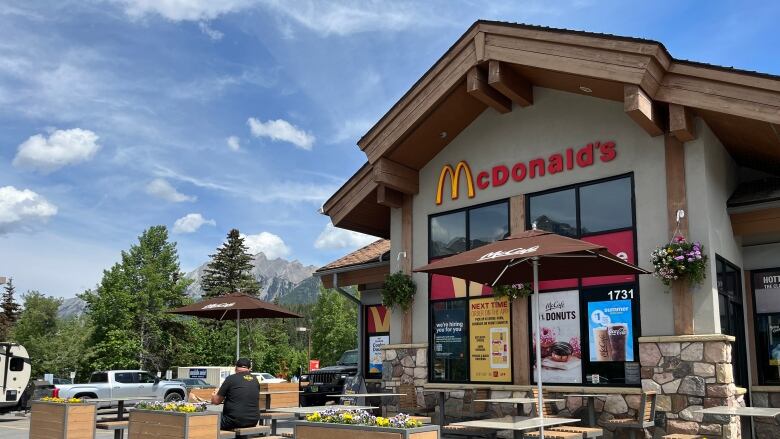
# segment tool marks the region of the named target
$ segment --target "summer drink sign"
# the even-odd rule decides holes
[[[577,290],[564,291],[543,293],[539,295],[541,337],[542,375],[542,381],[552,383],[582,383],[582,370],[580,336],[579,294]],[[535,365],[534,371],[536,377],[538,369]]]

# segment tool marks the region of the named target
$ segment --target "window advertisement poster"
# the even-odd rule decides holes
[[[756,314],[767,314],[780,313],[780,271],[768,271],[770,272],[755,273],[753,277],[755,297]]]
[[[634,362],[633,335],[632,300],[625,300],[613,300],[588,302],[589,357],[591,362],[626,362]]]
[[[381,347],[389,343],[389,335],[383,335],[379,336],[369,336],[369,374],[382,374],[382,352]]]
[[[488,382],[511,382],[511,333],[510,328],[511,316],[509,300],[505,298],[491,298],[472,299],[469,303],[470,370],[471,381]]]
[[[582,383],[582,375],[579,292],[575,290],[543,293],[539,295],[539,309],[541,336],[542,378],[543,382],[554,383]],[[536,312],[536,300],[532,296],[533,311]],[[535,365],[534,370],[534,377],[539,376]],[[532,334],[535,341],[535,330]],[[534,360],[537,354],[534,350]]]
[[[434,359],[440,360],[457,359],[462,359],[464,356],[464,345],[465,309],[460,308],[458,309],[443,309],[434,311],[434,335],[433,339],[434,345]]]

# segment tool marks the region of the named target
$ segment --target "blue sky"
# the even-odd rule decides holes
[[[92,286],[147,226],[167,224],[178,246],[184,271],[206,262],[230,228],[240,228],[253,250],[319,266],[373,240],[368,237],[331,228],[318,207],[366,160],[355,142],[477,18],[495,19],[650,38],[663,42],[674,57],[779,74],[780,8],[776,2],[701,2],[513,1],[438,1],[152,0],[0,1],[0,275],[13,276],[19,290],[36,289],[55,296],[70,297]]]

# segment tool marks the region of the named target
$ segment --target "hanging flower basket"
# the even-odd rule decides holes
[[[659,278],[666,286],[670,286],[673,281],[686,280],[692,285],[700,284],[706,277],[708,256],[704,253],[704,247],[698,242],[689,242],[682,236],[676,236],[669,244],[657,247],[651,254],[651,261],[654,266],[653,275]]]
[[[400,271],[386,276],[382,292],[382,298],[383,304],[388,308],[392,308],[397,305],[404,311],[408,310],[413,302],[416,291],[416,285],[410,276]]]
[[[510,301],[516,299],[530,296],[533,293],[532,284],[528,283],[517,283],[519,284],[505,285],[497,285],[492,288],[494,297],[498,298],[507,297]]]

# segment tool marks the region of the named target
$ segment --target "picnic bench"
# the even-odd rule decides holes
[[[263,436],[270,432],[270,428],[266,426],[253,426],[255,427],[237,428],[231,431],[229,430],[220,430],[220,439],[227,439],[234,438],[238,439],[251,438]]]
[[[119,421],[118,419],[113,421],[102,421],[96,423],[96,429],[111,431],[115,432],[115,437],[119,437],[121,439],[124,435],[124,431],[128,429],[129,422],[125,420]]]

